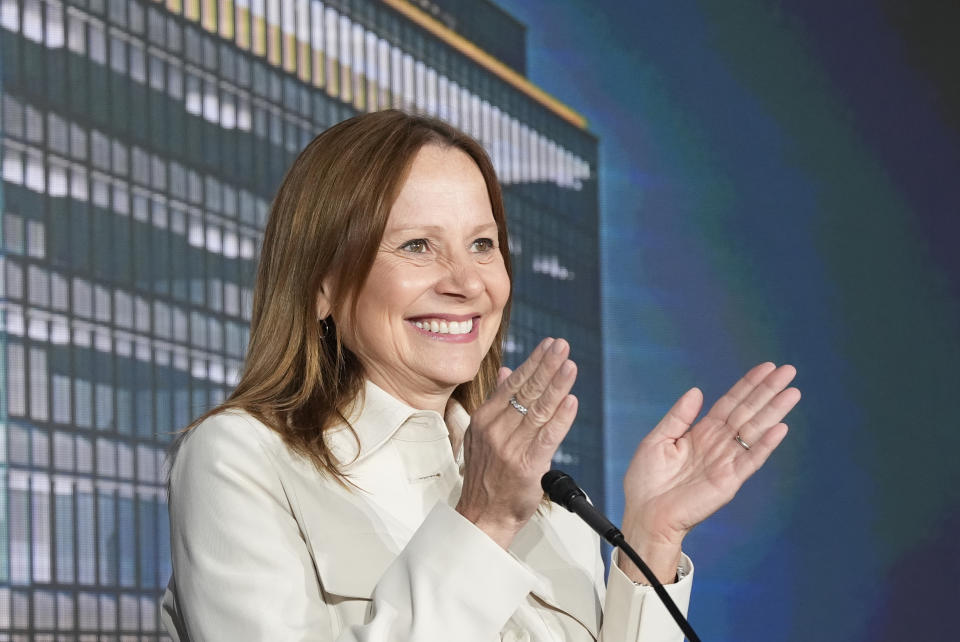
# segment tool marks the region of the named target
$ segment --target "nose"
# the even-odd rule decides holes
[[[464,251],[452,256],[446,257],[442,264],[442,273],[437,282],[436,287],[439,294],[467,299],[478,296],[484,289],[484,283],[480,267],[471,253]]]

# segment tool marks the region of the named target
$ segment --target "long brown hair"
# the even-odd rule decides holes
[[[325,431],[346,421],[353,403],[363,392],[364,372],[358,359],[341,341],[331,318],[317,319],[316,298],[324,280],[332,282],[332,311],[340,310],[351,301],[350,318],[355,318],[357,296],[370,273],[390,212],[417,152],[428,143],[460,149],[472,158],[483,175],[498,231],[499,245],[508,276],[511,272],[505,213],[501,190],[490,159],[478,141],[438,119],[391,110],[356,116],[330,128],[313,139],[291,165],[272,204],[264,235],[254,294],[249,346],[241,379],[228,399],[193,422],[181,433],[171,452],[175,453],[183,436],[207,417],[227,409],[244,409],[277,432],[292,450],[310,459],[320,471],[343,483],[347,481],[324,438]],[[475,378],[457,387],[452,396],[472,413],[495,386],[510,308],[508,301],[497,335]]]

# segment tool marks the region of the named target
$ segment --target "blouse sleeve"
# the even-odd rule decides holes
[[[394,642],[447,639],[451,631],[457,631],[457,640],[486,642],[494,638],[533,586],[532,574],[464,518],[444,504],[435,508],[378,581],[364,623],[341,623],[333,609],[325,601],[314,566],[276,471],[256,434],[227,412],[207,420],[188,435],[171,468],[170,518],[173,577],[164,605],[164,623],[176,640],[292,640]],[[357,563],[363,564],[363,551],[356,551]]]
[[[651,586],[636,585],[622,571],[617,564],[619,549],[613,549],[603,611],[603,624],[599,640],[607,642],[683,642],[684,635]],[[693,566],[691,560],[684,554],[681,559],[681,580],[663,586],[682,613],[687,614],[693,578]],[[602,583],[603,570],[601,561],[599,576]]]

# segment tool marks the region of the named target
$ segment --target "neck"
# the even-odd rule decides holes
[[[392,379],[375,372],[368,372],[367,376],[370,381],[398,400],[418,410],[433,410],[444,418],[447,405],[456,386],[426,386],[420,387],[396,385]]]

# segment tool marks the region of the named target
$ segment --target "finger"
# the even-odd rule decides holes
[[[564,339],[556,339],[544,354],[537,367],[530,375],[521,387],[514,393],[518,401],[529,408],[544,394],[558,370],[566,362],[569,351],[569,345]]]
[[[684,393],[650,433],[658,439],[678,439],[685,434],[701,410],[703,403],[703,393],[697,388],[692,388]]]
[[[770,455],[782,442],[788,432],[788,426],[784,423],[779,423],[765,432],[758,442],[752,445],[750,450],[739,453],[735,460],[735,470],[741,484],[763,466]]]
[[[738,430],[742,439],[751,444],[760,440],[769,429],[777,424],[794,408],[801,398],[801,392],[796,388],[792,387],[780,392],[743,425]]]
[[[515,394],[539,365],[545,353],[555,341],[552,337],[547,337],[541,341],[526,360],[500,383],[491,398],[497,397],[497,403],[506,404],[508,399]]]
[[[733,428],[738,430],[761,411],[773,398],[786,388],[796,375],[796,369],[790,365],[785,365],[776,369],[765,377],[730,413],[726,421]]]
[[[505,367],[501,367],[498,372],[497,382],[497,386],[501,385],[504,381],[512,372],[511,368]]]
[[[749,393],[753,391],[756,387],[769,373],[774,371],[777,367],[771,362],[766,362],[756,366],[750,370],[725,394],[714,404],[708,412],[708,416],[721,422],[725,422],[733,410]]]
[[[566,360],[556,372],[545,390],[528,408],[528,412],[522,424],[527,433],[535,433],[551,419],[564,399],[571,390],[576,378],[577,370],[576,364],[570,360]]]
[[[535,439],[531,441],[528,452],[531,461],[538,462],[544,473],[549,468],[554,454],[569,431],[576,417],[578,406],[578,399],[573,395],[566,395],[560,404],[553,416],[538,432]]]

